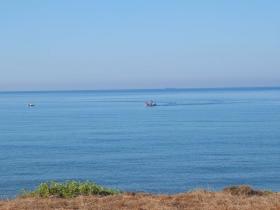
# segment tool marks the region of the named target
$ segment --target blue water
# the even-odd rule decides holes
[[[239,184],[249,184],[255,187],[280,191],[280,89],[275,88],[265,89],[255,89],[215,89],[181,90],[94,91],[58,92],[0,92],[0,198],[15,196],[22,189],[32,189],[41,182],[51,180],[63,181],[71,179],[90,180],[109,187],[115,187],[123,190],[162,193],[170,193],[181,192],[202,187],[217,190],[225,186]],[[151,108],[146,108],[143,102],[149,99],[155,99],[159,106]],[[25,105],[30,102],[35,103],[35,107],[29,108]]]

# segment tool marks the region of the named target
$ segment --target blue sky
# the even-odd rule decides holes
[[[231,1],[223,0],[137,0],[133,1],[129,0],[48,0],[44,1],[32,0],[8,0],[0,2],[0,90],[39,90],[72,89],[113,89],[136,88],[205,87],[280,86],[280,2],[276,0],[237,0]]]

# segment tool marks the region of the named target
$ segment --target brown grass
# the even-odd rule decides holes
[[[190,210],[280,210],[280,193],[271,193],[262,191],[254,190],[246,186],[242,186],[238,187],[229,187],[220,192],[211,192],[203,190],[173,195],[158,195],[139,193],[126,193],[118,195],[106,196],[82,196],[74,198],[65,199],[59,198],[17,198],[13,200],[5,201],[0,201],[0,209],[3,210],[60,210],[89,210],[93,209],[108,210],[116,209],[121,210],[169,210],[185,209]]]

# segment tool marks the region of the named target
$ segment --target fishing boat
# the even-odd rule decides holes
[[[148,101],[146,101],[145,104],[146,107],[152,107],[157,106],[156,102],[152,100]]]
[[[31,103],[30,103],[29,102],[28,107],[34,107],[36,105]]]

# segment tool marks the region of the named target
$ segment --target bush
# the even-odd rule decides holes
[[[223,192],[229,193],[233,195],[244,196],[261,196],[271,194],[271,192],[267,191],[256,190],[251,188],[250,186],[245,185],[242,185],[238,186],[233,186],[227,187],[223,189]]]
[[[106,188],[89,181],[85,182],[69,181],[62,183],[60,183],[52,181],[53,182],[42,183],[33,191],[24,191],[21,195],[21,197],[40,197],[45,198],[52,197],[67,198],[71,198],[76,197],[82,195],[86,196],[91,195],[98,195],[103,196],[119,194],[121,192],[120,191],[113,189]]]

